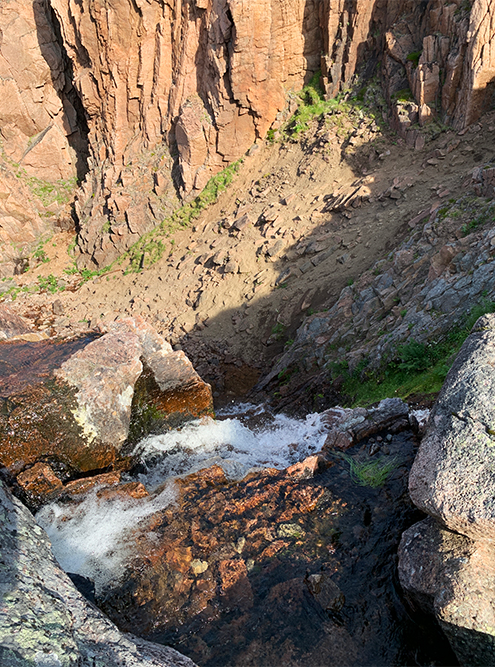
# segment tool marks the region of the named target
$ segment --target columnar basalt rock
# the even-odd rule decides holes
[[[162,143],[177,147],[184,193],[190,196],[200,191],[211,176],[244,153],[256,140],[262,137],[286,105],[287,89],[300,89],[307,75],[318,69],[321,44],[316,5],[302,0],[267,0],[255,4],[239,1],[217,0],[165,3],[123,2],[111,8],[101,3],[52,1],[62,28],[63,39],[73,64],[76,83],[90,125],[91,165],[94,177],[86,182],[75,206],[82,225],[80,241],[84,253],[91,255],[96,264],[109,263],[142,234],[154,226],[175,203],[175,193],[170,177],[172,163]],[[163,183],[169,180],[169,186],[156,188],[157,174],[164,174]],[[123,191],[132,195],[122,201]],[[102,244],[102,227],[106,236]],[[88,264],[89,257],[79,261]]]
[[[46,202],[43,195],[54,184],[61,185],[69,198],[78,178],[85,174],[85,143],[84,120],[76,109],[78,100],[68,74],[70,67],[52,21],[50,6],[47,0],[4,2],[0,7],[0,276],[23,271],[26,258],[39,238],[50,233],[54,223],[63,219],[66,227],[68,212],[60,201]],[[53,204],[50,210],[45,209],[45,203]]]

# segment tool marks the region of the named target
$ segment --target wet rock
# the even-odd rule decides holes
[[[24,472],[17,476],[17,482],[26,494],[31,507],[38,507],[44,500],[60,490],[63,486],[62,481],[57,477],[52,469],[49,465],[39,462]]]
[[[325,611],[332,612],[337,612],[341,610],[345,603],[345,597],[340,589],[331,579],[326,572],[309,575],[306,579],[306,584],[309,590]]]
[[[47,535],[35,522],[31,514],[0,482],[0,540],[2,544],[2,577],[0,581],[1,604],[0,611],[0,660],[5,666],[54,665],[91,667],[95,665],[108,666],[124,664],[130,667],[195,667],[193,662],[173,649],[148,642],[128,634],[121,633],[111,621],[77,591],[69,577],[60,568],[53,557]]]
[[[458,355],[449,373],[430,418],[429,425],[411,472],[409,484],[411,497],[416,505],[451,529],[474,539],[495,539],[495,507],[493,490],[495,486],[495,456],[494,452],[495,412],[492,407],[495,388],[495,374],[493,367],[495,356],[495,316],[489,314],[479,319]]]
[[[387,482],[387,493],[358,486],[350,478],[347,462],[337,456],[331,465],[316,455],[283,471],[271,469],[253,470],[241,481],[230,481],[218,464],[176,481],[177,503],[141,521],[130,537],[137,548],[126,572],[125,582],[99,596],[98,603],[126,629],[140,627],[148,638],[178,645],[205,667],[221,664],[241,664],[251,655],[255,664],[286,664],[291,654],[298,664],[318,665],[325,664],[368,665],[380,654],[386,664],[402,664],[399,654],[402,632],[395,624],[397,610],[390,594],[394,586],[384,583],[395,569],[394,558],[405,517],[412,508],[406,494],[408,476],[404,474]],[[411,434],[394,435],[394,445],[406,462],[412,461],[413,446]],[[370,492],[386,505],[370,514]],[[323,616],[325,632],[321,632]]]
[[[398,398],[383,399],[376,408],[368,409],[363,408],[347,409],[336,407],[326,411],[322,417],[329,428],[329,432],[323,450],[339,449],[344,450],[367,437],[386,429],[396,433],[409,427],[408,411],[408,405]]]
[[[314,476],[320,470],[324,467],[325,461],[321,455],[316,455],[305,458],[302,462],[299,462],[287,468],[287,474],[296,477],[309,478]]]
[[[210,413],[212,408],[211,389],[200,378],[183,352],[175,352],[143,319],[118,320],[104,336],[59,342],[22,343],[6,342],[0,345],[0,395],[3,405],[0,421],[0,432],[3,442],[0,462],[16,474],[39,460],[49,461],[63,481],[76,472],[100,470],[114,463],[119,457],[130,432],[135,437],[191,417]]]
[[[220,593],[221,598],[229,605],[233,605],[238,609],[247,609],[253,606],[253,592],[248,577],[248,573],[246,564],[243,560],[237,559],[230,559],[220,562],[218,566]]]

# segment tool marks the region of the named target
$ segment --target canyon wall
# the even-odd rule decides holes
[[[294,105],[295,93],[320,69],[326,96],[332,97],[351,84],[357,71],[381,75],[397,128],[405,136],[409,128],[439,117],[460,129],[474,120],[491,100],[491,82],[495,75],[494,14],[487,0],[452,0],[449,5],[439,0],[135,0],[12,0],[0,8],[0,131],[4,164],[0,203],[0,240],[14,243],[8,259],[25,254],[30,241],[48,228],[33,177],[59,184],[78,177],[82,184],[75,197],[74,213],[79,233],[79,265],[94,267],[107,265],[175,208],[179,196],[192,197],[203,189],[210,177],[243,154],[273,126],[280,125]],[[395,105],[397,93],[410,87],[411,104]],[[22,211],[16,210],[13,200],[26,202]],[[68,215],[58,207],[53,217]],[[26,190],[13,194],[13,184]],[[17,236],[22,227],[23,244]]]

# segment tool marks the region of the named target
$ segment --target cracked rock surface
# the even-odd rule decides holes
[[[194,663],[174,650],[121,633],[112,622],[77,591],[68,576],[60,569],[53,556],[47,534],[36,524],[32,514],[0,483],[0,539],[2,546],[0,565],[0,664],[5,667],[117,667],[194,667]]]
[[[495,538],[495,500],[493,493],[495,482],[495,414],[493,410],[493,398],[495,391],[495,316],[487,315],[479,319],[465,343],[448,375],[431,416],[427,433],[423,440],[410,475],[409,487],[412,500],[418,507],[438,520],[452,530],[477,540]]]

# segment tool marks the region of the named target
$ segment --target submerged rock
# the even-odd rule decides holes
[[[4,486],[0,480],[0,541],[2,545],[2,560],[0,580],[0,663],[5,667],[143,667],[195,667],[193,662],[173,649],[148,642],[129,634],[121,633],[109,619],[77,591],[70,579],[60,568],[53,557],[47,535],[36,523],[32,515]]]
[[[128,319],[113,323],[104,336],[64,341],[26,342],[6,342],[0,345],[0,397],[2,404],[0,415],[0,435],[3,443],[0,462],[16,475],[39,461],[50,465],[56,475],[64,481],[75,474],[104,469],[122,459],[130,430],[134,438],[145,433],[154,432],[185,420],[213,412],[210,386],[203,382],[183,352],[174,352],[168,343],[141,318]]]

